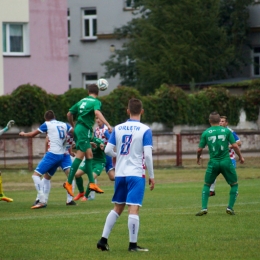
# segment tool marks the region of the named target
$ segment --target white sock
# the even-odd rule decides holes
[[[102,236],[102,237],[106,238],[110,235],[110,231],[111,232],[114,225],[117,220],[117,218],[120,216],[113,210],[111,210],[106,219],[106,220],[103,231]]]
[[[139,228],[139,216],[137,215],[129,214],[128,219],[129,238],[129,242],[132,243],[137,243],[137,240]]]
[[[44,203],[45,201],[43,191],[43,187],[41,179],[39,176],[33,175],[32,178],[34,182],[35,187],[37,192],[37,197],[40,201],[40,202]]]
[[[215,191],[216,182],[216,178],[214,182],[210,187],[210,191]]]
[[[44,178],[42,179],[43,185],[43,191],[45,199],[45,203],[49,202],[48,201],[48,199],[51,187],[51,181]]]
[[[73,199],[74,198],[67,193],[67,203],[70,203]],[[72,190],[74,193],[75,185],[75,180],[73,180],[72,185]]]

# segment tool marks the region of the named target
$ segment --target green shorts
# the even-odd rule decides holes
[[[210,184],[214,183],[215,180],[219,174],[222,174],[229,185],[235,183],[237,183],[238,179],[237,178],[237,174],[231,159],[224,159],[226,160],[216,161],[210,160],[208,163],[207,169],[205,175],[205,183]]]
[[[103,162],[92,160],[92,168],[93,174],[94,172],[97,176],[101,176],[100,175],[102,172],[105,166],[105,163]],[[84,173],[84,169],[85,161],[86,160],[82,161],[79,167],[79,169],[83,171]]]
[[[92,137],[92,131],[93,130],[89,129],[83,125],[77,123],[74,129],[74,139],[76,146],[76,150],[79,150],[86,153],[87,149],[91,148],[90,141]]]

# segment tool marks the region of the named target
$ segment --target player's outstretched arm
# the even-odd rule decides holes
[[[25,137],[34,137],[40,133],[42,133],[38,130],[37,130],[30,132],[26,133],[24,132],[20,132],[19,135]]]
[[[4,134],[3,133],[8,131],[15,123],[15,121],[14,120],[10,120],[7,124],[5,128],[0,131],[0,135]]]

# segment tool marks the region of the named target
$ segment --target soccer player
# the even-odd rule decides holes
[[[103,251],[109,251],[108,238],[114,225],[124,209],[126,204],[128,207],[128,215],[129,244],[128,251],[148,251],[148,249],[140,247],[137,244],[139,227],[139,209],[142,205],[145,189],[145,171],[144,158],[149,176],[150,190],[153,190],[155,185],[154,178],[152,151],[152,132],[150,128],[140,122],[141,116],[144,111],[142,107],[142,102],[137,99],[133,98],[129,100],[127,112],[130,116],[130,119],[124,123],[116,125],[110,137],[107,145],[105,151],[109,156],[116,157],[114,194],[112,200],[114,207],[107,216],[101,239],[97,242],[97,248]],[[113,151],[115,146],[117,153]]]
[[[93,171],[92,176],[94,175],[95,180],[100,175],[104,168],[106,163],[106,155],[104,152],[104,148],[105,146],[103,140],[99,139],[100,138],[93,137],[93,139],[91,140],[93,156],[92,165]],[[76,182],[79,192],[80,193],[76,196],[74,198],[75,201],[80,199],[82,197],[81,201],[85,201],[93,199],[88,197],[91,191],[90,192],[89,185],[88,183],[85,194],[84,192],[83,179],[81,176],[85,173],[87,174],[90,180],[89,175],[90,173],[84,172],[84,167],[85,161],[81,163],[81,164],[75,175],[75,178]]]
[[[27,133],[23,132],[18,133],[20,136],[29,137],[34,137],[41,133],[47,133],[49,140],[49,147],[48,151],[43,158],[39,163],[34,172],[32,176],[36,189],[38,193],[39,202],[30,208],[35,209],[43,208],[47,206],[46,201],[47,194],[50,188],[50,180],[56,171],[57,167],[61,164],[64,158],[66,140],[67,133],[73,130],[71,126],[66,123],[55,120],[55,116],[54,111],[50,110],[45,113],[44,117],[46,121],[36,130]],[[43,181],[41,181],[41,176],[43,176]],[[43,189],[44,186],[45,192]]]
[[[1,170],[0,172],[0,201],[13,202],[13,199],[6,196],[5,195],[3,191],[2,185],[2,181]],[[0,136],[4,133],[8,131],[15,123],[15,121],[13,120],[11,120],[7,123],[6,127],[1,130],[0,131]]]
[[[205,181],[202,192],[202,210],[197,213],[196,216],[202,216],[207,214],[208,210],[207,210],[210,186],[213,182],[220,173],[225,177],[226,182],[231,186],[228,206],[226,209],[226,213],[231,215],[235,215],[233,208],[235,203],[238,192],[238,185],[237,174],[235,169],[229,156],[229,144],[230,144],[238,156],[240,163],[244,163],[244,159],[232,133],[228,128],[225,128],[219,125],[220,119],[220,115],[216,112],[212,112],[209,116],[209,122],[211,127],[205,130],[202,134],[200,140],[199,147],[197,151],[197,164],[200,165],[200,161],[202,152],[207,144],[209,152],[210,157],[204,179]]]
[[[240,139],[236,133],[230,128],[228,126],[228,120],[226,116],[220,116],[220,125],[229,129],[232,133],[235,139],[235,140],[239,147],[241,147],[241,143]],[[229,152],[230,158],[235,168],[236,168],[236,165],[235,152],[231,145],[229,145]],[[210,187],[210,196],[215,196],[215,193],[216,179],[213,184]]]
[[[111,132],[112,128],[106,120],[103,115],[100,111],[101,107],[101,102],[97,98],[99,91],[99,87],[95,84],[90,84],[88,88],[89,95],[78,102],[70,108],[67,114],[68,121],[74,129],[74,139],[76,144],[76,157],[71,167],[67,182],[64,183],[63,186],[68,192],[71,196],[75,197],[72,190],[72,182],[77,171],[84,157],[85,159],[84,172],[89,173],[90,182],[89,186],[90,190],[93,190],[99,193],[104,193],[95,183],[94,178],[92,172],[92,160],[93,156],[90,141],[92,137],[93,132],[93,128],[95,117],[100,118],[108,128],[108,131]],[[77,118],[77,122],[75,128],[74,127],[74,119]]]

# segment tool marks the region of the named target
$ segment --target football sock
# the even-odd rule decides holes
[[[78,171],[79,166],[82,161],[82,160],[78,158],[74,158],[76,159],[74,160],[70,169],[70,172],[68,177],[68,181],[71,185],[72,183],[72,182],[76,173],[77,169]]]
[[[86,188],[85,196],[87,199],[89,195],[91,191],[90,192],[89,186],[89,182]]]
[[[236,185],[231,186],[230,193],[230,195],[228,207],[231,209],[233,209],[238,193],[238,184],[234,184]]]
[[[46,204],[48,201],[48,199],[51,187],[51,181],[46,179],[43,177],[42,181],[43,183],[43,190],[45,201]]]
[[[85,159],[85,163],[83,169],[83,170],[88,176],[89,182],[91,183],[95,183],[93,174],[92,169],[92,159]]]
[[[128,220],[129,237],[130,244],[131,243],[137,243],[137,240],[139,228],[139,217],[138,215],[130,214],[129,213]]]
[[[215,191],[216,182],[216,178],[214,182],[210,187],[210,191]]]
[[[80,193],[84,192],[83,179],[81,176],[77,178],[75,178],[77,187]]]
[[[202,192],[202,209],[207,209],[209,194],[210,187],[208,185],[204,184]]]
[[[110,231],[111,232],[113,227],[117,220],[117,218],[120,216],[113,210],[111,210],[106,219],[106,220],[103,231],[102,236],[104,238],[108,238],[108,236],[110,235]]]
[[[2,187],[2,177],[0,172],[0,196],[3,196],[4,195]]]
[[[72,201],[73,199],[74,198],[67,193],[67,198],[66,202],[68,203]],[[75,180],[73,180],[72,185],[72,190],[74,193],[75,187]]]
[[[32,178],[34,182],[35,187],[38,194],[37,197],[39,198],[40,202],[44,203],[45,202],[44,198],[43,189],[43,184],[40,177],[35,175],[33,175]]]

